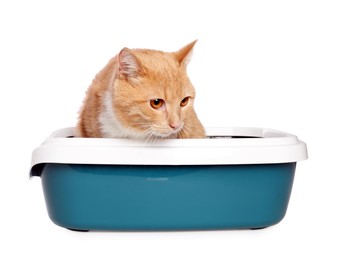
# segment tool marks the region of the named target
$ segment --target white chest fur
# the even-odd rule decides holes
[[[108,138],[124,138],[136,136],[136,133],[130,129],[125,128],[119,121],[116,116],[115,113],[112,101],[112,93],[108,90],[103,97],[103,106],[102,111],[99,117],[99,122],[101,127],[101,131],[103,135],[103,137]]]

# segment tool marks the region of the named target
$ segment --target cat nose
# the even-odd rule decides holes
[[[181,125],[181,124],[180,120],[179,122],[171,123],[169,123],[169,126],[174,130],[178,129]]]

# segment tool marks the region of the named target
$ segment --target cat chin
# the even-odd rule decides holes
[[[178,133],[182,130],[180,128],[179,130],[167,132],[168,133],[163,133],[155,131],[152,132],[150,136],[150,138],[154,138],[152,137],[159,139],[172,139],[177,138]]]
[[[178,138],[178,134],[182,131],[184,127],[184,123],[182,122],[180,126],[175,129],[172,129],[168,127],[164,126],[158,127],[160,126],[151,127],[151,132],[149,132],[149,138],[166,139],[171,139]],[[147,137],[148,139],[148,136]]]

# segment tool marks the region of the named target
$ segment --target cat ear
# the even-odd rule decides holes
[[[197,41],[196,39],[195,41],[194,41],[182,48],[176,52],[173,52],[174,55],[179,62],[179,63],[185,65],[186,67],[190,60],[193,48]]]
[[[142,75],[142,67],[137,57],[133,54],[131,50],[127,48],[123,48],[120,52],[118,56],[119,64],[119,75],[120,75],[128,79],[135,78],[136,78],[140,75]]]

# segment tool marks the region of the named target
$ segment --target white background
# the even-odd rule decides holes
[[[289,1],[191,1],[181,0],[153,1],[149,0],[95,1],[0,1],[0,114],[1,148],[0,215],[1,259],[125,259],[310,259],[340,259],[341,205],[340,135],[341,87],[341,7],[339,1]],[[36,147],[54,130],[75,124],[79,107],[94,75],[123,47],[160,49],[166,51],[174,51],[195,39],[199,39],[189,68],[189,74],[197,90],[196,110],[205,126],[248,126],[273,128],[294,134],[307,143],[310,159],[298,164],[295,181],[287,215],[280,224],[258,231],[159,232],[102,232],[76,233],[56,226],[48,219],[39,177],[29,180],[28,175],[32,150]]]

